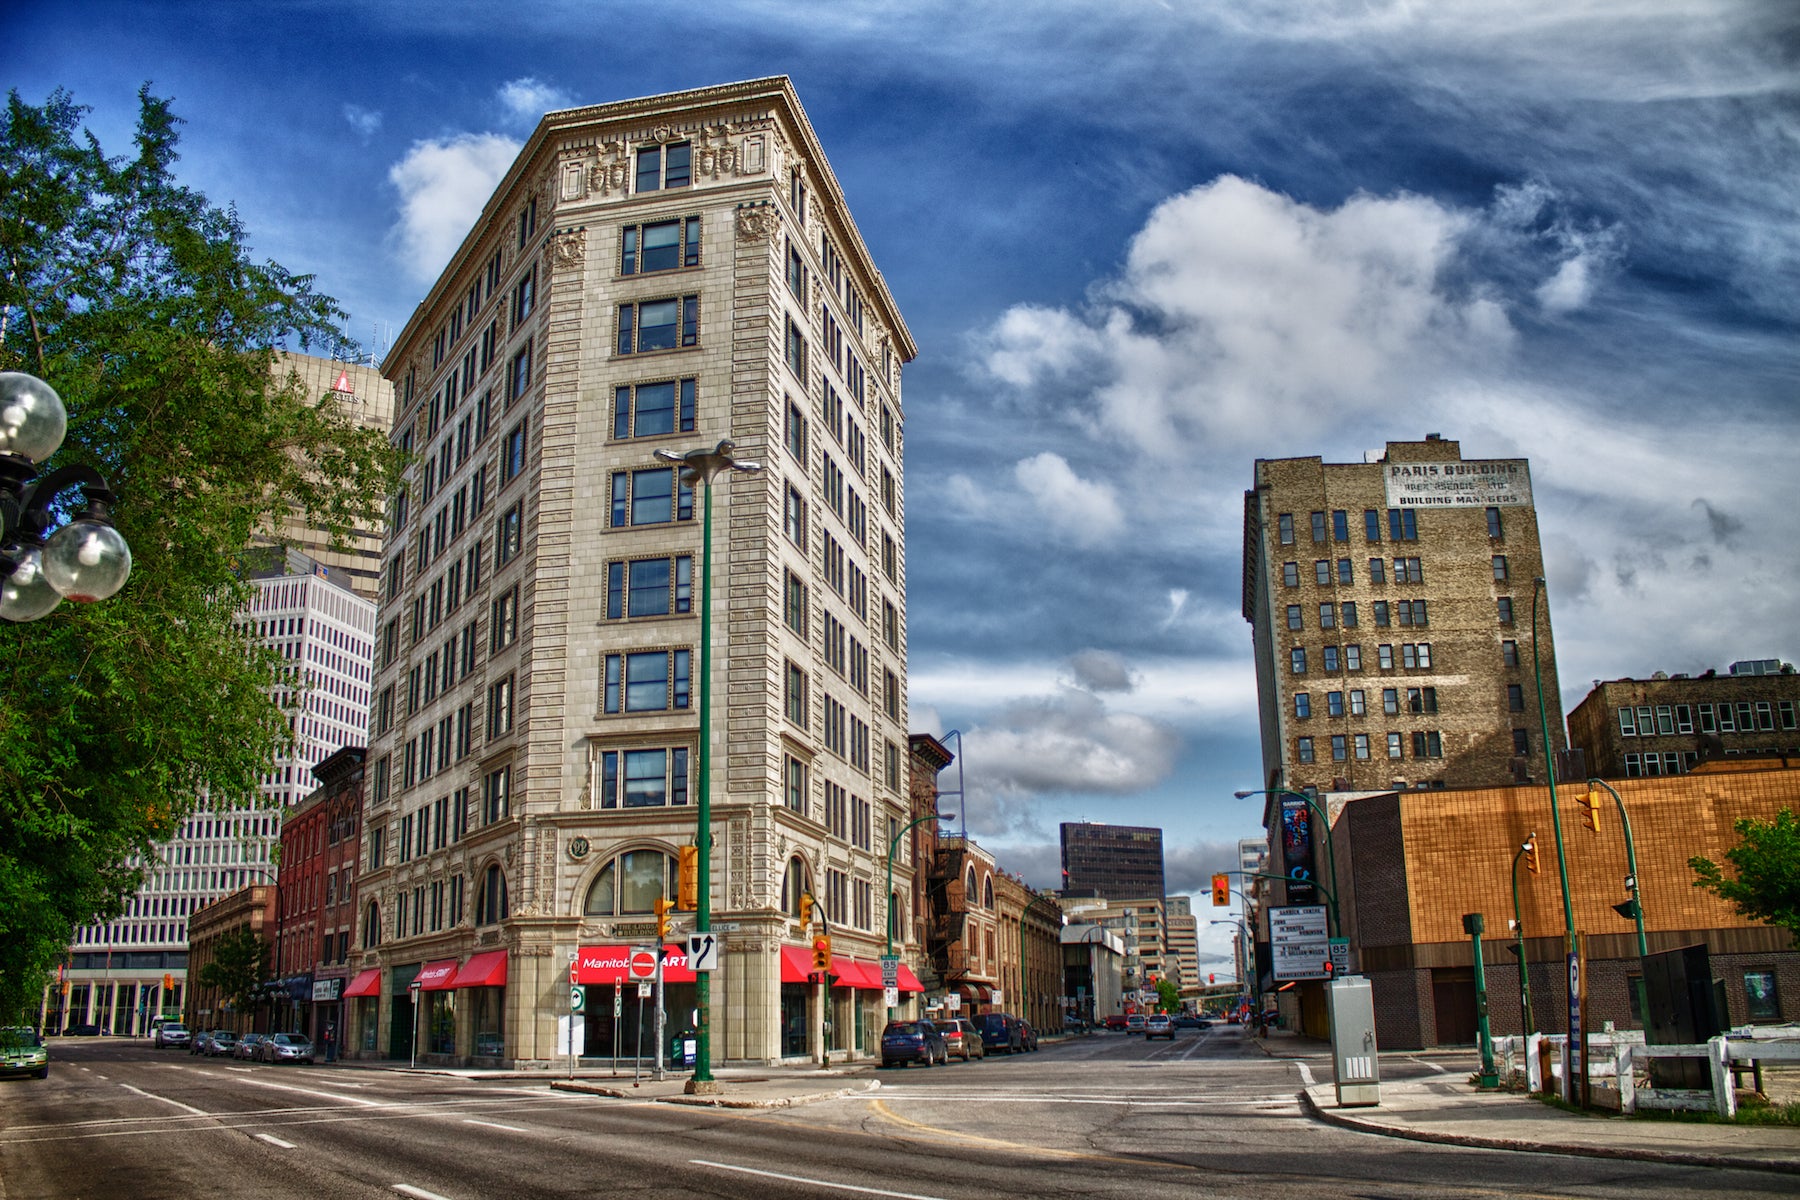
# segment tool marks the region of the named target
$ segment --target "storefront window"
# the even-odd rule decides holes
[[[504,1019],[504,988],[484,987],[469,989],[473,994],[474,1014],[473,1018],[474,1054],[478,1057],[501,1057],[505,1052],[503,1025]]]
[[[430,993],[430,1010],[427,1037],[428,1053],[453,1055],[457,1052],[456,1045],[455,991],[443,990]]]
[[[362,1032],[361,1049],[368,1054],[373,1054],[377,1049],[379,997],[369,996],[357,999],[359,1024]]]
[[[785,1057],[799,1057],[808,1054],[806,1018],[808,986],[798,983],[783,983],[780,990],[782,1039],[781,1054]]]

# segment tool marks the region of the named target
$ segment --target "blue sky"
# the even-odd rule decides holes
[[[109,150],[126,150],[137,87],[146,81],[184,116],[183,179],[242,213],[259,254],[316,275],[366,344],[396,333],[542,110],[774,74],[790,75],[922,352],[906,377],[911,700],[915,730],[962,730],[970,832],[1036,884],[1055,884],[1057,823],[1083,819],[1164,826],[1172,890],[1197,889],[1259,825],[1260,803],[1230,797],[1259,778],[1249,629],[1239,614],[1241,503],[1254,458],[1312,454],[1349,462],[1386,441],[1443,432],[1473,457],[1531,458],[1568,708],[1599,678],[1702,669],[1800,651],[1796,384],[1800,382],[1800,15],[1775,0],[1332,0],[599,3],[64,3],[12,5],[3,25],[13,85],[30,101],[68,87]]]

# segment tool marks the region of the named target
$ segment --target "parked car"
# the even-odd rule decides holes
[[[244,1033],[239,1037],[233,1052],[235,1058],[250,1060],[255,1060],[259,1058],[259,1045],[266,1039],[267,1035],[262,1033]]]
[[[1162,1013],[1149,1015],[1145,1020],[1144,1031],[1146,1041],[1153,1038],[1162,1037],[1172,1041],[1175,1037],[1174,1023],[1170,1016]]]
[[[1034,1052],[1038,1050],[1039,1044],[1037,1032],[1027,1021],[1022,1018],[1018,1021],[1020,1029],[1022,1049],[1028,1052]]]
[[[905,1065],[917,1061],[928,1067],[936,1063],[948,1063],[948,1051],[943,1033],[930,1020],[889,1022],[884,1029],[881,1042],[882,1066]]]
[[[313,1061],[313,1044],[305,1035],[295,1032],[272,1034],[258,1046],[262,1060],[275,1064],[286,1062],[304,1063],[310,1065]]]
[[[1126,1019],[1126,1029],[1128,1033],[1138,1034],[1145,1032],[1146,1018],[1140,1014],[1131,1014]]]
[[[1000,1052],[1010,1054],[1024,1050],[1023,1035],[1018,1018],[1006,1013],[986,1013],[974,1019],[981,1032],[985,1051],[989,1053]]]
[[[1105,1027],[1109,1030],[1126,1030],[1128,1026],[1128,1018],[1123,1014],[1109,1014],[1105,1019]]]
[[[1211,1021],[1206,1018],[1190,1013],[1184,1013],[1174,1018],[1174,1026],[1178,1029],[1205,1029],[1210,1027]]]
[[[206,1036],[206,1044],[204,1052],[209,1056],[232,1056],[235,1051],[237,1039],[235,1033],[229,1030],[217,1029],[209,1032]]]
[[[185,1024],[178,1022],[166,1022],[157,1028],[152,1037],[153,1047],[159,1049],[171,1046],[188,1047],[193,1036]]]
[[[64,1036],[101,1036],[104,1031],[100,1025],[92,1023],[71,1023],[63,1031]]]
[[[947,1055],[959,1058],[966,1062],[972,1059],[985,1057],[985,1049],[980,1032],[971,1020],[964,1017],[935,1022],[944,1037]]]
[[[48,1051],[36,1030],[25,1027],[0,1027],[0,1075],[28,1075],[40,1079],[47,1078],[49,1071]]]

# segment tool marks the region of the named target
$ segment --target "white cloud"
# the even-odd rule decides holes
[[[381,129],[384,115],[379,111],[368,109],[351,103],[344,103],[342,110],[343,116],[350,125],[365,141]]]
[[[1129,795],[1160,783],[1171,771],[1181,738],[1164,722],[1136,714],[1109,712],[1104,701],[1090,693],[1065,688],[1054,696],[1020,700],[965,732],[965,740],[979,748],[980,779],[988,789],[1028,793],[1087,793]]]
[[[1091,692],[1130,692],[1135,686],[1134,673],[1122,657],[1115,653],[1094,649],[1085,649],[1072,656],[1069,665],[1075,685]]]
[[[573,106],[573,100],[567,92],[530,76],[508,81],[497,90],[497,98],[506,117],[512,122],[533,125],[547,112]]]
[[[1060,455],[1046,452],[1015,463],[1014,474],[1021,487],[1036,503],[1040,513],[1051,526],[1068,534],[1084,545],[1094,545],[1121,532],[1126,524],[1115,491],[1108,485],[1079,478]]]
[[[389,170],[389,181],[400,194],[400,217],[393,232],[405,269],[415,280],[426,282],[435,279],[478,217],[485,202],[518,153],[521,143],[501,135],[464,133],[440,140],[415,142],[404,157]]]

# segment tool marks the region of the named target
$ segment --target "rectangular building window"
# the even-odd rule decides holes
[[[676,297],[622,304],[617,309],[617,352],[622,355],[653,352],[697,345],[698,311],[698,295]]]
[[[1302,737],[1297,740],[1297,760],[1302,763],[1311,763],[1315,761],[1313,742],[1312,737]]]
[[[1507,581],[1509,579],[1507,557],[1503,555],[1496,555],[1491,558],[1493,580],[1497,582]]]
[[[1301,605],[1286,605],[1286,621],[1288,630],[1299,630],[1303,628],[1302,611]]]
[[[1296,587],[1299,583],[1298,566],[1297,562],[1288,561],[1283,563],[1282,569],[1283,581],[1284,586],[1291,587]]]
[[[1294,543],[1294,525],[1292,513],[1283,513],[1278,515],[1278,528],[1280,545],[1290,545]]]
[[[615,388],[612,436],[617,439],[663,436],[678,432],[692,432],[695,428],[696,380],[692,378],[620,386]]]
[[[1368,542],[1377,543],[1381,540],[1381,526],[1379,510],[1369,509],[1364,512],[1365,524],[1365,537]]]
[[[644,274],[698,266],[700,262],[701,217],[697,216],[623,227],[621,238],[621,275]]]
[[[1413,509],[1388,509],[1388,530],[1390,541],[1417,541],[1416,514]]]
[[[785,694],[785,710],[788,721],[804,729],[808,727],[808,683],[806,673],[792,662],[788,662],[786,669]]]
[[[1489,538],[1499,538],[1503,536],[1501,508],[1490,506],[1486,508],[1486,524]]]
[[[1496,602],[1496,606],[1498,622],[1503,625],[1510,625],[1514,623],[1513,604],[1511,597],[1499,597]]]
[[[686,649],[675,649],[604,655],[604,677],[603,710],[608,714],[684,710],[690,706],[690,670],[691,652]]]
[[[693,516],[693,491],[689,485],[677,485],[677,470],[673,468],[653,468],[633,471],[616,471],[611,474],[611,502],[609,525],[616,528],[692,520]]]
[[[1305,692],[1294,693],[1294,700],[1295,718],[1300,719],[1307,719],[1311,717],[1310,694]]]
[[[1318,543],[1326,540],[1326,514],[1322,511],[1315,511],[1310,514],[1312,542]]]

